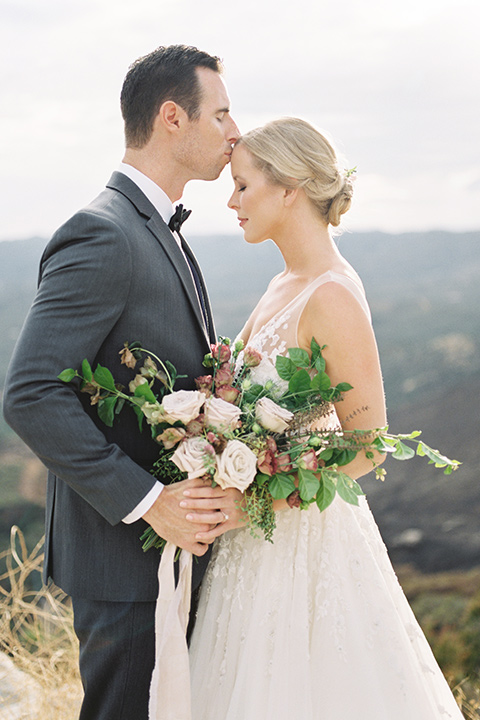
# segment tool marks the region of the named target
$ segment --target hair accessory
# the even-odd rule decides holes
[[[357,173],[357,166],[356,166],[351,169],[345,169],[345,178],[348,178],[353,175]]]

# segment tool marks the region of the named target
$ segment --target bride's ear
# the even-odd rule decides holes
[[[292,205],[295,201],[297,197],[298,193],[298,188],[285,188],[284,191],[284,203],[285,207],[288,207]]]

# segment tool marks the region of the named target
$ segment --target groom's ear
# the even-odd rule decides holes
[[[155,121],[157,123],[162,127],[169,132],[177,132],[186,114],[184,110],[176,103],[172,101],[165,101],[160,107],[157,115]]]

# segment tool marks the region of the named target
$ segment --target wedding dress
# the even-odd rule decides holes
[[[321,513],[314,504],[308,510],[286,509],[277,513],[273,544],[252,536],[248,528],[230,531],[217,540],[202,588],[195,630],[190,647],[193,720],[433,720],[462,719],[461,713],[398,582],[376,524],[364,497],[357,508],[336,497],[331,506]],[[260,330],[248,343],[268,357],[258,368],[259,380],[273,375],[275,357],[298,345],[296,335],[299,317],[313,291],[325,282],[338,282],[352,292],[368,315],[369,311],[361,284],[344,275],[331,271],[319,277]]]

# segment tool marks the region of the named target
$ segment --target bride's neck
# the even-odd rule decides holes
[[[316,218],[309,215],[302,214],[298,216],[279,230],[272,239],[280,250],[285,262],[285,272],[293,275],[310,276],[315,276],[331,268],[332,264],[341,257],[337,248],[331,237],[327,226]]]

